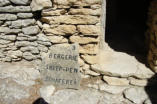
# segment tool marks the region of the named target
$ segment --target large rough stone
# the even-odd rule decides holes
[[[143,64],[138,62],[136,58],[132,56],[128,55],[125,53],[109,51],[104,51],[100,53],[100,57],[101,55],[99,62],[101,64],[97,65],[92,65],[91,67],[94,71],[101,72],[99,73],[107,75],[111,76],[124,77],[129,77],[131,76],[143,79],[147,78],[151,78],[154,74],[152,71]],[[118,64],[118,68],[117,66]]]
[[[21,29],[11,29],[7,27],[0,27],[0,33],[11,34],[13,33],[14,34],[20,33],[21,31]]]
[[[103,76],[103,79],[107,84],[115,86],[125,86],[129,85],[129,80],[123,78],[119,78],[113,77]]]
[[[19,5],[26,5],[30,3],[30,0],[9,0],[13,3]]]
[[[75,36],[71,36],[70,39],[71,42],[76,43],[83,44],[94,43],[98,43],[99,42],[98,38],[86,37]]]
[[[147,93],[146,93],[144,88],[131,88],[127,90],[124,92],[125,97],[133,102],[137,104],[143,104],[144,102],[148,97]]]
[[[60,25],[58,26],[54,26],[46,28],[45,26],[44,31],[44,32],[48,34],[51,33],[51,34],[60,35],[71,35],[76,33],[77,31],[75,26],[73,25]]]
[[[99,47],[98,46],[100,45],[96,44],[88,44],[86,45],[81,45],[79,48],[79,52],[85,54],[97,54],[99,51]]]
[[[31,12],[31,10],[30,6],[14,6],[16,7],[12,6],[7,6],[3,7],[0,7],[0,12],[3,13],[13,13],[26,12]]]
[[[37,35],[38,34],[40,30],[38,26],[30,26],[28,27],[22,28],[22,32],[25,34],[30,35]]]
[[[41,9],[52,7],[52,3],[51,0],[32,0],[31,7],[33,11],[34,11],[43,10]]]
[[[9,0],[0,0],[0,7],[5,6],[11,4]]]
[[[80,33],[84,35],[89,35],[96,36],[100,35],[101,32],[99,31],[101,30],[100,26],[88,25],[78,25],[77,28]]]
[[[111,94],[118,94],[123,93],[124,90],[128,88],[129,87],[119,86],[114,86],[108,85],[104,83],[102,84],[100,84],[99,87],[100,90],[103,91],[107,92]]]
[[[85,62],[87,62],[89,64],[94,64],[98,63],[99,57],[98,56],[86,55],[81,55],[81,56]]]
[[[76,15],[91,15],[100,16],[101,14],[101,9],[98,9],[94,10],[85,8],[77,9],[72,9],[74,8],[70,9],[69,14]]]
[[[0,14],[0,20],[16,20],[17,18],[17,16],[13,14]]]
[[[17,17],[20,18],[24,19],[33,17],[33,14],[31,13],[19,13],[18,12]]]
[[[95,24],[99,22],[99,18],[94,16],[90,16],[76,15],[63,15],[61,16],[46,17],[42,17],[42,21],[47,23],[50,24],[78,24],[82,25],[83,24],[85,25],[89,24],[87,25],[91,24]]]
[[[53,10],[49,9],[51,10],[47,9],[49,10],[43,10],[42,12],[42,16],[59,16],[65,14],[67,11],[64,9],[55,10],[51,9]]]

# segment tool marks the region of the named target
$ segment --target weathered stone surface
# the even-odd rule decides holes
[[[86,37],[75,36],[71,36],[70,39],[71,42],[76,43],[74,42],[81,44],[95,43],[98,43],[99,42],[98,38]]]
[[[130,100],[137,104],[141,104],[144,103],[144,102],[148,97],[147,93],[145,92],[144,88],[131,88],[127,90],[124,92],[125,97]]]
[[[41,34],[38,34],[37,38],[38,36],[38,41],[49,42],[49,41],[48,37],[43,34],[39,33]]]
[[[86,70],[85,69],[84,74],[92,76],[99,76],[100,74],[101,73],[97,73],[91,70]]]
[[[33,14],[31,13],[18,13],[17,16],[19,18],[26,19],[24,18],[29,18],[33,17]]]
[[[26,5],[30,3],[30,0],[9,0],[13,3],[19,5]]]
[[[81,45],[79,48],[79,52],[85,54],[97,54],[99,50],[99,48],[97,44],[88,44],[86,45]]]
[[[101,30],[100,26],[90,25],[78,25],[77,28],[80,33],[84,35],[89,35],[96,36],[100,35],[100,30]]]
[[[35,42],[23,41],[16,41],[15,44],[17,47],[21,47],[30,46],[35,46],[39,45]]]
[[[16,20],[17,18],[17,16],[13,14],[0,14],[0,20]]]
[[[30,6],[14,6],[16,7],[12,6],[7,6],[3,7],[0,7],[0,12],[5,13],[12,13],[25,12],[31,12],[31,10]]]
[[[39,51],[42,52],[46,52],[47,53],[48,52],[48,48],[46,46],[39,44],[38,47]]]
[[[32,59],[36,59],[36,58],[31,52],[24,52],[23,54],[23,58],[29,61],[34,60]]]
[[[86,55],[82,55],[80,56],[84,59],[83,60],[89,64],[94,64],[98,63],[99,57],[97,56]]]
[[[107,84],[115,86],[125,86],[129,85],[129,80],[123,78],[119,78],[113,77],[103,76],[103,79]]]
[[[83,67],[85,63],[85,62],[79,57],[78,61],[81,68],[82,65]]]
[[[136,58],[128,55],[124,53],[118,52],[107,51],[103,51],[103,53],[100,53],[100,57],[101,55],[99,62],[100,60],[100,64],[99,66],[97,65],[92,65],[91,68],[96,71],[106,75],[112,76],[127,77],[132,76],[143,79],[147,78],[151,78],[154,74],[152,71],[143,64],[137,62]],[[105,62],[106,63],[101,63],[101,62]],[[118,68],[117,66],[118,64]],[[122,58],[119,58],[120,57]]]
[[[51,0],[32,0],[31,5],[32,10],[35,11],[41,10],[45,8],[52,7],[52,3]]]
[[[16,35],[0,35],[0,39],[8,40],[11,41],[15,41],[16,39]]]
[[[139,86],[145,86],[149,83],[148,82],[147,80],[141,80],[133,78],[128,79],[130,80],[130,84],[132,85]]]
[[[51,42],[43,41],[37,41],[37,43],[43,45],[47,46],[51,46],[52,45]]]
[[[67,39],[62,36],[48,36],[48,39],[53,43],[68,43],[68,39]]]
[[[10,34],[14,33],[12,34],[16,33],[14,34],[21,32],[21,29],[11,29],[7,27],[0,27],[0,33]]]
[[[29,46],[25,47],[21,47],[20,50],[23,52],[29,51],[30,52],[33,54],[39,54],[39,51],[37,47]]]
[[[15,59],[23,57],[22,56],[22,52],[18,50],[16,51],[9,51],[7,55],[10,56],[10,57]]]
[[[99,87],[101,91],[103,91],[113,94],[119,94],[123,92],[124,90],[128,88],[129,87],[117,86],[111,86],[104,83],[105,84],[100,84]]]
[[[48,28],[44,28],[44,32],[47,33],[49,33],[57,35],[71,35],[76,33],[77,31],[76,32],[76,27],[73,25],[58,25],[60,26],[55,26]]]
[[[43,80],[46,84],[52,84],[60,88],[71,88],[78,89],[80,85],[80,75],[79,71],[78,56],[79,58],[78,50],[78,46],[74,44],[72,45],[65,46],[63,45],[54,45],[50,48],[51,50],[43,59],[43,61],[40,69],[41,71],[42,76]]]
[[[101,15],[101,9],[98,9],[94,10],[85,8],[77,9],[72,9],[74,8],[70,9],[69,14],[76,15],[93,15],[97,16]]]
[[[86,26],[86,24],[90,25],[91,24],[95,24],[99,22],[99,18],[98,18],[94,16],[90,16],[76,15],[72,16],[74,15],[61,15],[63,16],[59,16],[47,17],[42,17],[42,21],[47,23],[50,24],[81,24],[79,25],[85,24]]]
[[[55,90],[55,87],[52,85],[48,86],[44,86],[40,88],[40,96],[43,98],[45,98],[43,99],[47,101],[46,102],[50,103],[50,101],[51,97]]]
[[[9,0],[0,0],[0,7],[5,6],[11,4]]]
[[[67,11],[64,9],[53,10],[52,8],[52,10],[50,9],[46,10],[43,10],[41,15],[44,16],[59,16],[66,13]]]
[[[22,28],[22,32],[25,34],[30,35],[37,35],[39,32],[39,27],[37,26],[32,26],[28,27]]]

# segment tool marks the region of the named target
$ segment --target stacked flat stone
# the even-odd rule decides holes
[[[79,59],[82,72],[82,73],[87,74],[88,74],[93,71],[89,70],[90,66],[97,63],[97,56],[99,49],[99,44],[101,32],[100,20],[101,14],[101,0],[81,0],[83,1],[77,0],[54,0],[52,8],[44,9],[42,12],[42,22],[44,23],[43,28],[45,34],[53,44],[69,44],[78,43],[80,47],[79,46],[80,59]],[[94,76],[100,74],[98,74],[94,72],[93,73]]]
[[[38,25],[38,23],[35,19],[35,17],[33,14],[31,6],[30,7],[31,0],[0,0],[0,60],[3,61],[11,62],[12,61],[19,61],[23,59],[31,61],[32,60],[34,60],[40,58],[40,52],[44,51],[44,52],[48,51],[47,45],[48,46],[52,45],[51,44],[51,43],[44,40],[41,40],[42,36],[43,35],[39,35],[40,31],[40,29]]]
[[[147,32],[147,37],[149,45],[148,61],[148,62],[150,66],[152,70],[153,68],[153,71],[157,72],[157,12],[156,14],[157,8],[157,1],[155,0],[153,2],[152,0],[149,10],[149,12],[148,17],[149,15],[148,24],[149,30]]]

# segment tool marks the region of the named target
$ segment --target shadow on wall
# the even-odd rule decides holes
[[[148,83],[146,87],[145,88],[146,93],[147,93],[150,100],[151,100],[151,104],[157,104],[157,75],[156,73],[153,77],[148,80]]]
[[[42,98],[38,98],[37,100],[32,103],[34,104],[49,104]]]

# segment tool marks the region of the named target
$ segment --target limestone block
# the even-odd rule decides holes
[[[76,15],[89,15],[100,16],[101,14],[101,9],[96,9],[94,10],[85,8],[77,9],[72,9],[74,8],[70,9],[69,14]]]
[[[115,86],[125,86],[129,85],[129,80],[128,80],[124,78],[119,78],[113,77],[103,76],[103,79],[107,84]]]
[[[65,14],[67,11],[64,9],[59,9],[55,10],[43,10],[42,12],[42,16],[59,16]]]
[[[75,36],[71,36],[70,39],[71,42],[76,43],[74,42],[81,44],[95,43],[98,43],[99,42],[98,38],[86,37]]]
[[[45,8],[52,7],[52,3],[51,0],[32,0],[31,5],[32,11],[36,11],[41,10]]]
[[[4,40],[0,39],[0,44],[2,44],[2,45],[11,43],[13,41],[8,40]]]
[[[24,18],[29,18],[33,17],[33,14],[31,13],[18,13],[17,16],[19,18],[26,19]]]
[[[0,20],[16,20],[17,18],[17,16],[13,14],[0,14]]]
[[[13,3],[19,5],[26,5],[30,3],[30,0],[9,0]]]
[[[48,36],[48,39],[53,43],[68,43],[68,39],[67,39],[62,36]]]
[[[101,73],[97,73],[91,70],[86,70],[83,72],[87,75],[94,76],[99,76],[100,74]]]
[[[5,6],[11,4],[9,0],[0,0],[0,7]]]
[[[79,57],[78,61],[80,66],[80,67],[84,66],[85,62]]]
[[[130,80],[130,84],[137,86],[147,86],[148,82],[147,80],[141,80],[133,78],[128,79]]]
[[[27,52],[26,51],[33,53],[31,54],[39,54],[39,51],[37,47],[31,46],[25,46],[27,47],[22,47],[19,49],[23,52]]]
[[[62,35],[71,35],[76,33],[77,31],[75,26],[73,25],[60,25],[58,26],[45,27],[44,29],[44,32],[48,34],[51,33],[49,34]]]
[[[98,45],[96,44],[88,44],[86,45],[81,45],[79,48],[79,52],[85,54],[97,54],[99,50]]]
[[[96,36],[100,35],[101,31],[101,27],[100,26],[90,25],[78,25],[77,28],[80,33],[84,35],[89,35]]]
[[[22,29],[11,29],[7,27],[0,27],[0,33],[10,34],[14,33],[13,34],[15,33],[16,34],[22,31],[20,30]]]
[[[25,34],[30,35],[37,35],[39,32],[40,31],[38,26],[30,26],[28,27],[22,28],[22,32]]]
[[[21,47],[30,46],[35,46],[39,45],[35,42],[23,41],[16,41],[15,44],[17,47]]]
[[[16,39],[16,35],[6,35],[2,34],[4,35],[0,35],[0,39],[8,40],[11,41],[15,41]]]
[[[0,7],[0,12],[5,13],[13,13],[26,12],[31,12],[31,10],[30,6],[6,6],[4,7]]]
[[[90,25],[91,24],[95,24],[99,22],[99,18],[95,16],[90,16],[76,15],[63,15],[61,16],[46,17],[42,17],[42,21],[47,23],[50,24],[80,24],[81,25],[82,24],[86,25],[86,24]]]
[[[11,57],[12,58],[16,59],[20,57],[22,57],[22,52],[18,50],[16,51],[9,51],[7,55]]]
[[[89,64],[95,64],[99,62],[99,60],[98,56],[86,55],[81,55],[81,56],[85,62],[87,62]]]
[[[23,54],[23,58],[29,61],[34,60],[32,59],[36,59],[36,58],[31,52],[24,52]]]

